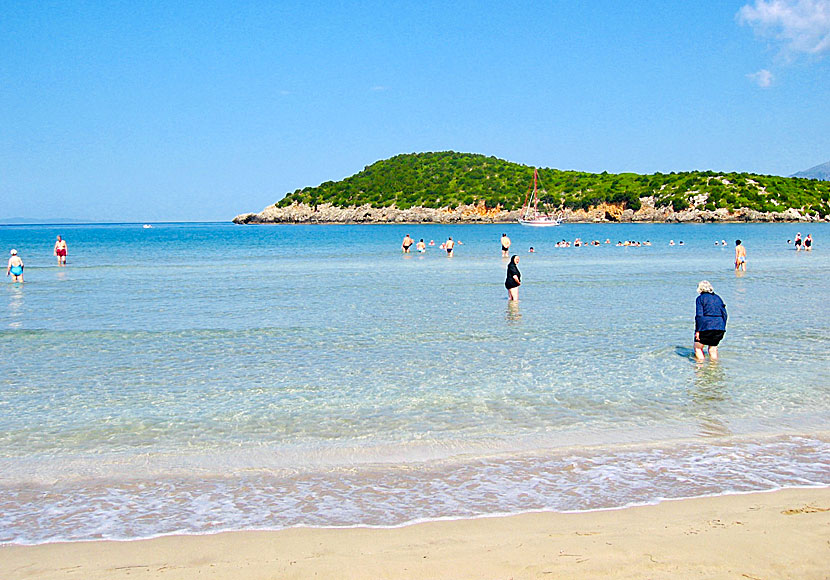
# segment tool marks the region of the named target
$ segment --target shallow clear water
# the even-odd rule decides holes
[[[397,525],[413,520],[542,509],[583,510],[699,495],[802,485],[830,485],[830,322],[827,317],[830,260],[823,248],[830,224],[574,225],[543,229],[514,226],[238,226],[219,224],[0,226],[0,252],[16,247],[26,264],[26,284],[0,287],[0,542],[30,543],[68,539],[144,537],[164,533],[316,525]],[[708,278],[727,304],[729,323],[718,364],[689,360],[697,281]],[[507,303],[499,238],[504,231],[514,240],[524,280],[519,305]],[[554,248],[556,240],[652,240],[649,247]],[[405,233],[437,243],[423,255],[401,256],[399,244]],[[744,239],[749,256],[746,276],[732,271],[734,238]],[[56,268],[50,248],[59,233],[69,242],[69,266]],[[785,242],[799,230],[817,239],[815,251],[797,253]],[[450,259],[437,246],[450,235],[463,242]]]

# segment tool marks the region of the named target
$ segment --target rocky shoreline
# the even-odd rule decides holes
[[[499,208],[487,208],[483,205],[463,205],[456,208],[435,208],[415,207],[404,209],[393,207],[374,207],[370,205],[340,207],[327,204],[312,206],[300,203],[295,203],[285,207],[270,206],[258,213],[247,213],[236,216],[232,222],[238,224],[362,224],[407,223],[513,223],[518,220],[520,212],[503,210]],[[560,214],[565,222],[578,223],[651,223],[810,222],[830,221],[830,215],[823,219],[818,214],[810,215],[793,208],[780,212],[761,212],[746,208],[741,208],[731,212],[724,208],[711,211],[694,207],[676,212],[670,207],[655,207],[653,198],[641,198],[641,208],[635,211],[618,204],[604,204],[585,210],[564,209]]]

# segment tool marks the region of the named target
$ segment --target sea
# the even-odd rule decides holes
[[[611,509],[672,499],[804,487],[830,487],[830,224],[569,224],[547,228],[500,225],[238,225],[219,223],[0,225],[0,253],[16,248],[25,264],[25,283],[1,282],[0,303],[0,544],[27,544],[307,527],[394,527],[424,521],[540,511],[571,512]],[[729,319],[718,362],[695,362],[692,353],[696,289],[701,279],[708,279],[727,305]],[[522,273],[519,302],[508,302],[499,238],[508,233]],[[67,266],[58,268],[52,250],[57,234],[69,244]],[[747,272],[734,272],[734,240],[747,246]],[[404,234],[429,244],[425,253],[401,254]],[[798,231],[815,239],[813,252],[796,252],[791,242]],[[599,240],[600,246],[556,247],[556,241]],[[451,258],[439,247],[450,235],[458,243]],[[619,247],[627,239],[652,245]]]

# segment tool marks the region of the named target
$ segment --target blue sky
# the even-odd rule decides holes
[[[36,2],[0,2],[0,217],[77,218],[105,221],[228,220],[238,213],[259,210],[297,188],[343,178],[380,159],[407,152],[452,150],[487,154],[522,163],[563,169],[644,173],[710,169],[789,175],[830,159],[830,0],[515,2]]]

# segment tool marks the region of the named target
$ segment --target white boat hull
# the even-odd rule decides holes
[[[537,227],[543,227],[558,226],[562,224],[561,220],[557,219],[553,220],[547,219],[535,219],[531,220],[519,219],[518,221],[520,225],[530,226]]]

